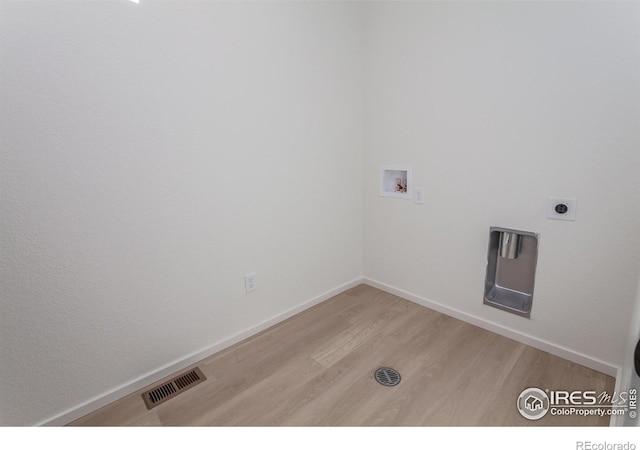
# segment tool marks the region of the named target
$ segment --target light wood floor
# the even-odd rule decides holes
[[[613,392],[613,378],[460,321],[365,285],[360,285],[238,344],[216,354],[197,364],[209,379],[151,410],[147,410],[139,391],[70,424],[89,426],[114,425],[128,426],[149,425],[226,426],[366,426],[533,425],[608,425],[609,417],[546,416],[536,422],[522,418],[515,407],[518,396],[527,387],[572,390],[577,389]],[[396,368],[402,375],[402,382],[396,387],[385,387],[374,381],[373,372],[382,366]]]

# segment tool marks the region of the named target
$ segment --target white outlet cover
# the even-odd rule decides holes
[[[415,187],[414,190],[414,203],[419,204],[424,204],[425,194],[424,188],[422,187]]]
[[[577,203],[577,198],[555,197],[550,197],[548,201],[547,208],[547,218],[556,220],[575,221],[576,217]],[[566,213],[558,212],[558,209],[562,208],[561,204],[562,205],[566,206]]]
[[[246,293],[248,293],[256,290],[257,288],[256,277],[256,273],[254,272],[255,273],[250,273],[245,275],[245,289]]]

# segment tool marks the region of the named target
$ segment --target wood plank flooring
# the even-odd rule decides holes
[[[163,380],[69,424],[77,426],[133,426],[154,425],[177,426],[556,426],[607,426],[610,417],[546,416],[537,421],[528,421],[517,412],[516,401],[522,390],[529,387],[547,389],[613,391],[613,378],[431,310],[365,285],[360,285],[200,362],[199,366],[208,380],[151,410],[147,410],[140,394],[146,389],[162,384]],[[402,376],[402,382],[393,388],[380,385],[373,378],[374,370],[382,366],[395,368]]]

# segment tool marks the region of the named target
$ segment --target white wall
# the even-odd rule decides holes
[[[0,6],[0,222],[2,229],[0,240],[0,425],[37,424],[243,331],[361,276],[362,262],[362,65],[360,5],[352,3],[150,2],[122,2],[2,2]],[[243,275],[257,271],[258,291],[245,296]]]
[[[640,117],[640,28],[638,24],[638,3],[584,2],[404,2],[379,2],[367,7],[366,117],[364,274],[369,278],[484,321],[522,333],[614,367],[620,366],[636,289],[640,250],[638,223],[640,219],[640,136],[637,125]],[[533,231],[541,233],[533,309],[530,321],[482,304],[489,227],[493,225]],[[426,187],[426,202],[422,207],[409,201],[378,197],[377,170],[380,163],[413,164],[413,185]],[[546,201],[552,195],[578,198],[577,221],[567,222],[545,219]]]

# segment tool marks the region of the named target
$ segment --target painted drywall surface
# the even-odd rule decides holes
[[[124,2],[2,2],[0,17],[1,114],[0,293],[0,425],[28,425],[38,423],[287,310],[308,299],[362,275],[362,66],[360,5],[351,3],[245,2],[143,2],[139,5]],[[244,294],[244,273],[257,272],[258,291]]]
[[[365,205],[364,270],[365,276],[616,366],[620,366],[635,294],[640,252],[638,233],[640,203],[639,72],[640,42],[637,3],[555,2],[379,2],[367,8],[366,108],[364,198]],[[493,225],[541,233],[532,316],[530,321],[482,304],[489,227]],[[413,164],[413,185],[425,187],[425,205],[378,196],[378,164]],[[577,221],[567,222],[546,219],[546,200],[552,195],[578,198]]]

